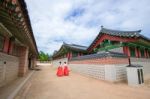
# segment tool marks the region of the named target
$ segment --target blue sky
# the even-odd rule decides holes
[[[24,0],[26,1],[29,14],[34,34],[38,48],[39,52],[41,50],[51,54],[55,51],[53,50],[58,50],[61,46],[63,42],[69,43],[73,43],[82,45],[89,46],[91,43],[95,38],[99,32],[102,24],[105,28],[124,30],[137,30],[141,29],[143,31],[140,33],[150,38],[150,19],[149,21],[150,13],[150,0]]]

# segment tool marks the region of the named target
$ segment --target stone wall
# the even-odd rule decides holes
[[[112,81],[110,82],[115,82],[122,81],[127,79],[126,74],[126,67],[128,63],[128,59],[127,58],[123,58],[109,57],[104,57],[106,58],[91,59],[83,60],[69,61],[69,66],[72,71],[77,72],[86,76],[87,76],[103,80]]]
[[[82,74],[86,76],[89,76],[95,78],[104,80],[105,78],[105,66],[103,65],[99,65],[85,64],[69,64],[69,67],[71,70],[72,71]]]
[[[19,63],[19,58],[11,55],[6,55],[8,54],[2,53],[0,51],[0,86],[2,86],[12,81],[18,77]]]

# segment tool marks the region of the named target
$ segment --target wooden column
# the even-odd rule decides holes
[[[138,48],[138,53],[140,59],[141,57],[141,53],[140,48]]]
[[[135,47],[135,52],[136,58],[139,58],[138,49],[139,48]]]
[[[127,47],[127,56],[130,57],[130,50],[128,46]]]
[[[70,52],[70,59],[72,59],[72,52]]]
[[[144,57],[147,58],[146,48],[145,50],[144,48]]]
[[[150,56],[149,55],[149,51],[147,49],[147,58],[149,58]]]
[[[4,45],[3,50],[4,53],[8,53],[9,48],[9,44],[10,40],[9,42],[10,39],[7,37],[5,37]]]
[[[67,58],[69,59],[69,51],[67,54]]]
[[[8,54],[12,54],[13,50],[14,44],[15,43],[11,42],[9,44]]]

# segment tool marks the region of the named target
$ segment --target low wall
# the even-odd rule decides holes
[[[96,78],[104,80],[105,78],[105,69],[104,65],[95,65],[89,64],[91,65],[87,64],[69,64],[69,67],[72,71],[82,74],[86,76],[90,76]]]
[[[150,79],[150,59],[148,58],[131,58],[131,63],[134,64],[138,64],[142,66],[143,66],[144,70],[144,78],[145,80]]]
[[[126,58],[122,58],[110,57],[106,57],[104,58],[93,59],[81,60],[69,61],[69,66],[71,69],[71,70],[87,76],[103,80],[111,81],[112,82],[116,82],[126,80],[127,76],[126,78],[126,67],[128,63],[128,59]]]
[[[19,58],[14,56],[8,55],[4,53],[0,53],[0,86],[4,86],[3,85],[8,83],[17,78],[18,77],[19,63]]]

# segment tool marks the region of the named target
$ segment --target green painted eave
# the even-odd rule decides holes
[[[117,48],[124,46],[123,43],[121,43],[119,44],[113,45],[111,44],[101,48],[97,49],[95,49],[95,52],[102,51],[107,51],[112,49]]]
[[[18,39],[19,41],[25,45],[29,46],[30,53],[31,52],[35,54],[37,54],[30,41],[23,28],[23,27],[24,26],[17,24],[21,22],[14,19],[12,19],[16,17],[10,15],[7,10],[1,7],[0,10],[0,23],[1,23],[10,31],[12,35]]]

